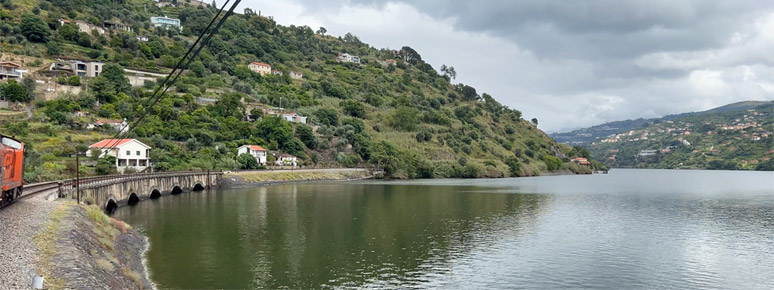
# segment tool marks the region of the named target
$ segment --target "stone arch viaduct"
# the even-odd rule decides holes
[[[163,195],[177,194],[189,191],[196,191],[218,186],[222,178],[222,172],[196,171],[176,172],[143,173],[119,175],[101,176],[81,179],[80,181],[71,180],[63,184],[60,190],[60,196],[76,199],[80,191],[80,200],[93,202],[107,212],[111,212],[117,207],[138,202],[142,200],[159,198]]]

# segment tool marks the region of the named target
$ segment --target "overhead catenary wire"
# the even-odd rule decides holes
[[[199,53],[220,27],[233,12],[236,7],[242,0],[236,0],[232,5],[228,11],[220,20],[213,30],[209,30],[231,0],[227,0],[223,5],[184,55],[180,59],[172,70],[159,85],[144,104],[145,112],[129,126],[129,123],[123,125],[112,139],[108,143],[104,148],[111,148],[118,145],[120,139],[128,135],[148,114],[153,106],[159,102],[167,91],[176,81],[183,71]]]

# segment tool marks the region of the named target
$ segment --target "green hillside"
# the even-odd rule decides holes
[[[303,166],[373,166],[385,169],[388,176],[399,178],[530,176],[560,170],[588,173],[592,170],[568,161],[570,157],[588,155],[588,151],[559,144],[523,118],[518,110],[503,106],[491,96],[467,85],[452,83],[456,72],[444,66],[441,73],[424,61],[419,53],[407,46],[397,51],[373,48],[349,33],[342,37],[328,36],[324,28],[279,25],[270,17],[260,16],[248,9],[230,17],[160,103],[148,109],[145,105],[157,83],[147,81],[133,88],[128,81],[126,69],[166,73],[172,68],[218,10],[195,1],[156,2],[148,0],[0,0],[0,58],[22,64],[31,77],[71,91],[51,93],[30,81],[2,83],[4,98],[26,102],[32,98],[33,115],[28,121],[20,117],[3,120],[2,132],[18,137],[28,144],[27,176],[29,180],[55,179],[73,175],[73,154],[87,150],[87,145],[116,133],[111,129],[86,129],[99,118],[135,120],[148,111],[149,115],[130,135],[151,146],[154,170],[214,169],[231,170],[256,167],[235,155],[238,145],[255,144],[301,157]],[[99,77],[86,78],[48,71],[49,65],[61,58],[91,60],[106,63]],[[277,117],[265,116],[262,110],[282,106],[285,111],[307,116],[309,125],[288,122]],[[102,27],[106,22],[124,24],[133,31],[116,30],[79,32],[76,21]],[[179,17],[183,30],[153,27],[150,16]],[[110,174],[109,160],[91,160],[91,166],[82,168],[84,174]],[[268,63],[279,73],[262,76],[247,67],[252,62]],[[340,52],[360,56],[360,65],[335,61]],[[290,78],[290,72],[304,73],[301,79]]]
[[[774,102],[742,102],[699,113],[687,114],[681,117],[657,120],[646,127],[611,135],[592,143],[588,147],[594,157],[603,160],[605,164],[615,167],[711,169],[744,170],[774,170],[774,106]]]

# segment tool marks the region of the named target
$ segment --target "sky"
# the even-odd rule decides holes
[[[612,0],[567,1],[527,0],[450,1],[428,0],[348,0],[317,1],[313,0],[243,0],[238,11],[248,7],[284,25],[309,26],[315,30],[324,26],[330,35],[341,36],[349,32],[374,47],[397,49],[408,45],[420,53],[423,59],[437,69],[443,64],[454,67],[457,73],[456,83],[461,82],[475,87],[479,93],[488,93],[505,105],[522,111],[525,119],[537,118],[541,129],[548,132],[560,132],[617,120],[658,117],[669,114],[706,110],[738,101],[774,100],[774,1]]]

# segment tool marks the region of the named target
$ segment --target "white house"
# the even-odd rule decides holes
[[[283,154],[276,155],[275,165],[280,166],[293,166],[293,167],[297,166],[297,162],[298,158],[292,155],[283,153]]]
[[[129,126],[126,120],[115,120],[105,119],[101,119],[99,120],[93,124],[89,124],[86,129],[94,129],[98,127],[111,127],[115,130],[118,131],[125,132],[129,130]]]
[[[281,115],[283,119],[290,122],[294,122],[306,124],[307,120],[307,117],[299,115],[295,113],[284,113]]]
[[[244,154],[248,154],[256,158],[256,160],[259,164],[264,165],[266,164],[266,158],[267,154],[265,149],[259,146],[255,145],[243,145],[238,148],[237,156]]]
[[[302,79],[303,77],[303,73],[301,72],[294,71],[290,71],[289,74],[292,79]]]
[[[342,53],[344,54],[340,54],[336,57],[336,61],[339,62],[347,62],[351,63],[360,64],[360,60],[358,56],[347,54],[349,53]]]
[[[181,23],[180,19],[164,17],[151,17],[150,19],[152,24],[156,27],[162,27],[166,29],[173,27],[178,29],[182,29]]]
[[[254,72],[258,73],[262,76],[266,76],[264,75],[269,74],[272,72],[271,65],[259,62],[253,62],[248,65],[249,69]]]
[[[151,161],[149,155],[151,147],[135,139],[105,139],[89,146],[89,150],[85,155],[90,156],[99,151],[99,157],[112,156],[116,158],[116,167],[117,171],[123,173],[127,169],[131,168],[138,172],[146,169],[151,165]]]

